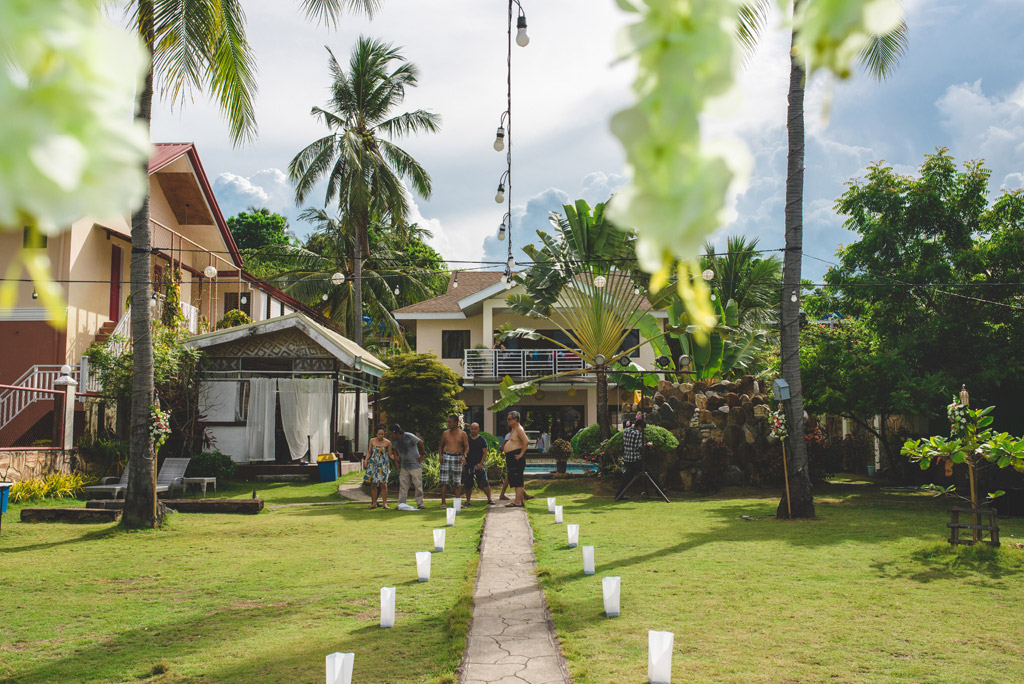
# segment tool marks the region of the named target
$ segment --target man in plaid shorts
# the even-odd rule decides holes
[[[440,467],[441,507],[446,508],[447,487],[451,486],[456,493],[462,482],[462,472],[469,446],[467,435],[459,426],[458,415],[452,414],[447,417],[448,428],[442,435],[439,448],[440,456]]]

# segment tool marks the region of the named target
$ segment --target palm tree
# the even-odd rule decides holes
[[[440,116],[422,109],[395,115],[392,110],[404,101],[406,87],[416,87],[418,80],[418,68],[402,56],[397,48],[368,37],[360,37],[352,52],[347,73],[329,49],[329,68],[332,78],[331,97],[325,108],[312,107],[311,115],[325,124],[330,133],[302,149],[289,164],[289,176],[296,185],[296,203],[302,203],[319,181],[327,179],[324,207],[336,200],[342,213],[352,223],[355,237],[353,245],[353,308],[357,322],[361,318],[363,307],[363,253],[369,249],[368,232],[373,217],[396,224],[406,220],[410,197],[401,179],[408,179],[414,191],[423,198],[430,198],[431,178],[415,158],[386,138],[399,138],[418,132],[437,132],[440,122]],[[356,325],[352,331],[355,342],[362,345],[362,325]]]
[[[782,282],[780,347],[782,376],[789,384],[791,396],[789,403],[790,467],[789,503],[784,496],[777,509],[777,517],[788,517],[787,502],[791,505],[792,517],[806,518],[815,516],[804,434],[799,353],[799,325],[801,280],[804,153],[805,143],[804,120],[804,98],[806,74],[802,58],[794,52],[796,37],[794,32],[791,39],[789,88],[787,113],[788,151],[785,208],[785,251]],[[902,22],[890,34],[872,37],[860,56],[861,66],[873,77],[879,80],[886,78],[896,67],[907,46],[907,26]],[[772,3],[768,0],[755,0],[741,8],[739,39],[748,50],[752,49],[765,26]],[[821,0],[793,0],[793,14],[797,13],[801,4]]]
[[[150,57],[150,65],[139,93],[135,118],[150,128],[155,81],[160,83],[162,92],[172,103],[185,101],[195,91],[207,91],[220,106],[228,122],[234,144],[254,140],[256,128],[253,100],[256,90],[254,57],[245,34],[245,19],[240,0],[130,0],[125,6],[133,30],[137,32]],[[150,313],[148,306],[135,306],[130,309],[133,343],[133,383],[130,419],[130,475],[122,523],[128,527],[153,527],[160,523],[156,493],[156,463],[150,431],[150,407],[154,404],[153,355]],[[132,255],[130,265],[131,297],[134,302],[148,302],[151,296],[150,271],[151,263],[150,204],[148,194],[132,218]],[[333,25],[345,10],[361,10],[372,16],[381,0],[300,0],[300,6],[309,17]],[[142,173],[149,173],[145,164]]]
[[[362,327],[361,317],[357,320],[354,305],[356,282],[354,278],[355,226],[344,216],[333,218],[323,209],[307,208],[299,217],[315,226],[304,246],[278,245],[270,247],[281,270],[268,280],[339,325],[346,335],[351,336],[353,330]],[[407,246],[414,241],[421,241],[430,236],[429,231],[416,225],[383,226],[374,220],[369,229],[371,251],[363,263],[361,278],[363,284],[364,306],[400,346],[406,346],[399,324],[392,314],[395,309],[439,294],[447,282],[431,269],[408,263]],[[337,272],[345,278],[340,282],[331,281]]]
[[[711,270],[714,274],[709,284],[723,302],[734,301],[738,309],[739,327],[745,330],[763,330],[771,320],[777,317],[778,295],[781,284],[782,262],[774,255],[764,258],[758,256],[759,239],[742,236],[727,237],[726,254],[719,255],[710,240],[704,243],[705,255],[702,259],[702,268]]]

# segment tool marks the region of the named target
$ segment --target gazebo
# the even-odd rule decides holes
[[[202,373],[199,412],[218,449],[239,463],[294,462],[308,459],[314,462],[320,453],[347,451],[350,455],[360,451],[360,441],[367,438],[369,430],[369,396],[377,393],[379,378],[388,366],[354,342],[299,312],[280,317],[194,336],[187,345],[203,351],[207,357]]]

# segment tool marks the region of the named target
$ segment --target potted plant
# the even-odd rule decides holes
[[[566,473],[568,460],[572,453],[572,448],[569,442],[563,439],[558,439],[553,442],[548,451],[548,456],[556,459],[556,468],[557,472],[562,474]]]

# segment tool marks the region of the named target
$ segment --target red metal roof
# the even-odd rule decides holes
[[[148,173],[152,174],[179,158],[195,146],[191,143],[156,143],[154,153],[149,161]]]

